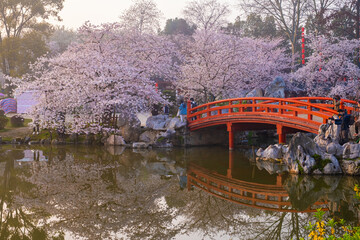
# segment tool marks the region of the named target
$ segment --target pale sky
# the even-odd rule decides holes
[[[98,24],[110,22],[115,22],[119,20],[119,17],[123,11],[129,8],[133,4],[132,0],[65,0],[63,10],[59,13],[63,21],[55,24],[59,25],[63,25],[68,28],[78,29],[84,22],[89,21],[94,24]],[[154,0],[158,7],[160,9],[164,16],[162,20],[162,27],[163,29],[166,19],[178,17],[182,17],[182,10],[188,1],[189,0]],[[229,17],[229,21],[234,22],[236,15],[236,10],[231,6],[232,13]],[[233,4],[237,0],[218,0],[219,2]]]

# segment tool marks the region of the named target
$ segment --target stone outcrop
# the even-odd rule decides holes
[[[278,76],[271,82],[267,88],[265,88],[265,92],[264,96],[266,97],[283,98],[285,97],[285,82],[283,78],[279,76]]]
[[[264,90],[260,88],[256,88],[254,89],[248,93],[247,93],[245,97],[263,97],[264,95]]]
[[[360,157],[360,144],[348,143],[347,143],[343,145],[343,153],[342,155],[343,159],[355,159]]]
[[[155,130],[163,130],[165,129],[165,125],[172,120],[166,115],[157,115],[155,116],[151,116],[147,119],[146,123],[146,127]]]
[[[141,122],[136,118],[131,119],[133,120],[127,121],[118,120],[119,131],[119,135],[120,135],[124,138],[125,142],[135,142],[139,140],[139,137],[142,131],[141,128]]]
[[[360,175],[360,159],[358,160],[342,160],[341,165],[342,168],[345,174],[350,175],[356,175],[356,176]]]
[[[327,153],[320,147],[310,138],[306,134],[302,133],[296,133],[293,137],[289,143],[289,145],[282,145],[278,144],[270,146],[264,150],[260,149],[257,152],[258,160],[261,161],[273,159],[277,160],[282,159],[289,172],[297,174],[301,173],[308,174],[341,174],[342,172],[340,165],[336,157],[332,154]],[[340,147],[333,143],[332,148],[332,152],[341,152],[341,145]],[[330,145],[329,149],[332,147]]]

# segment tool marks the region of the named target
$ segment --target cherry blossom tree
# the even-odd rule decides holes
[[[37,90],[39,94],[39,103],[33,111],[33,117],[39,120],[42,127],[56,128],[60,124],[66,124],[67,131],[79,132],[85,129],[94,132],[102,130],[100,125],[103,114],[109,111],[117,111],[125,120],[133,117],[135,113],[148,108],[153,104],[167,102],[155,88],[155,84],[151,77],[161,77],[169,80],[172,76],[172,71],[175,67],[172,60],[174,53],[173,45],[159,36],[140,34],[136,31],[130,32],[123,32],[118,24],[107,24],[100,26],[94,26],[88,23],[79,29],[79,42],[72,45],[61,55],[51,58],[43,57],[32,67],[33,73],[28,75],[23,82],[18,83],[21,91],[30,89]],[[63,116],[67,116],[64,122]]]
[[[207,31],[198,31],[193,35],[193,39],[185,43],[183,47],[184,63],[181,68],[182,72],[182,77],[177,82],[177,86],[184,91],[186,95],[193,96],[200,96],[206,103],[211,95],[217,99],[233,97],[238,97],[243,90],[250,90],[256,87],[265,86],[277,76],[283,75],[283,70],[289,68],[290,58],[285,55],[282,49],[278,47],[280,40],[272,40],[243,38],[232,35]]]
[[[313,51],[312,55],[308,58],[305,66],[296,71],[293,75],[293,80],[299,85],[303,86],[309,95],[326,96],[337,94],[346,97],[358,95],[359,87],[360,70],[357,66],[354,60],[358,58],[358,55],[356,50],[360,44],[360,40],[348,40],[336,38],[326,38],[323,36],[319,36],[315,37],[311,37],[308,45]]]

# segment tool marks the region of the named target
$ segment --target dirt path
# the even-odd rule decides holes
[[[32,133],[32,129],[29,127],[21,127],[17,128],[11,129],[5,132],[0,132],[0,136],[4,138],[5,137],[15,138],[20,137],[22,138],[26,136],[31,134]]]

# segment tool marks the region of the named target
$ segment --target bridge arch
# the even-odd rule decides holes
[[[332,109],[334,99],[321,97],[276,98],[256,97],[249,98],[239,98],[227,99],[208,103],[191,108],[189,101],[188,106],[187,120],[190,131],[194,131],[203,128],[220,125],[225,125],[229,134],[229,147],[230,151],[234,147],[233,138],[234,131],[243,130],[254,130],[250,127],[258,127],[262,125],[267,126],[275,126],[279,137],[279,143],[285,143],[286,134],[301,131],[317,133],[320,125],[326,123],[329,118],[338,112]],[[341,108],[346,109],[348,113],[353,112],[357,102],[343,99],[341,101]]]

